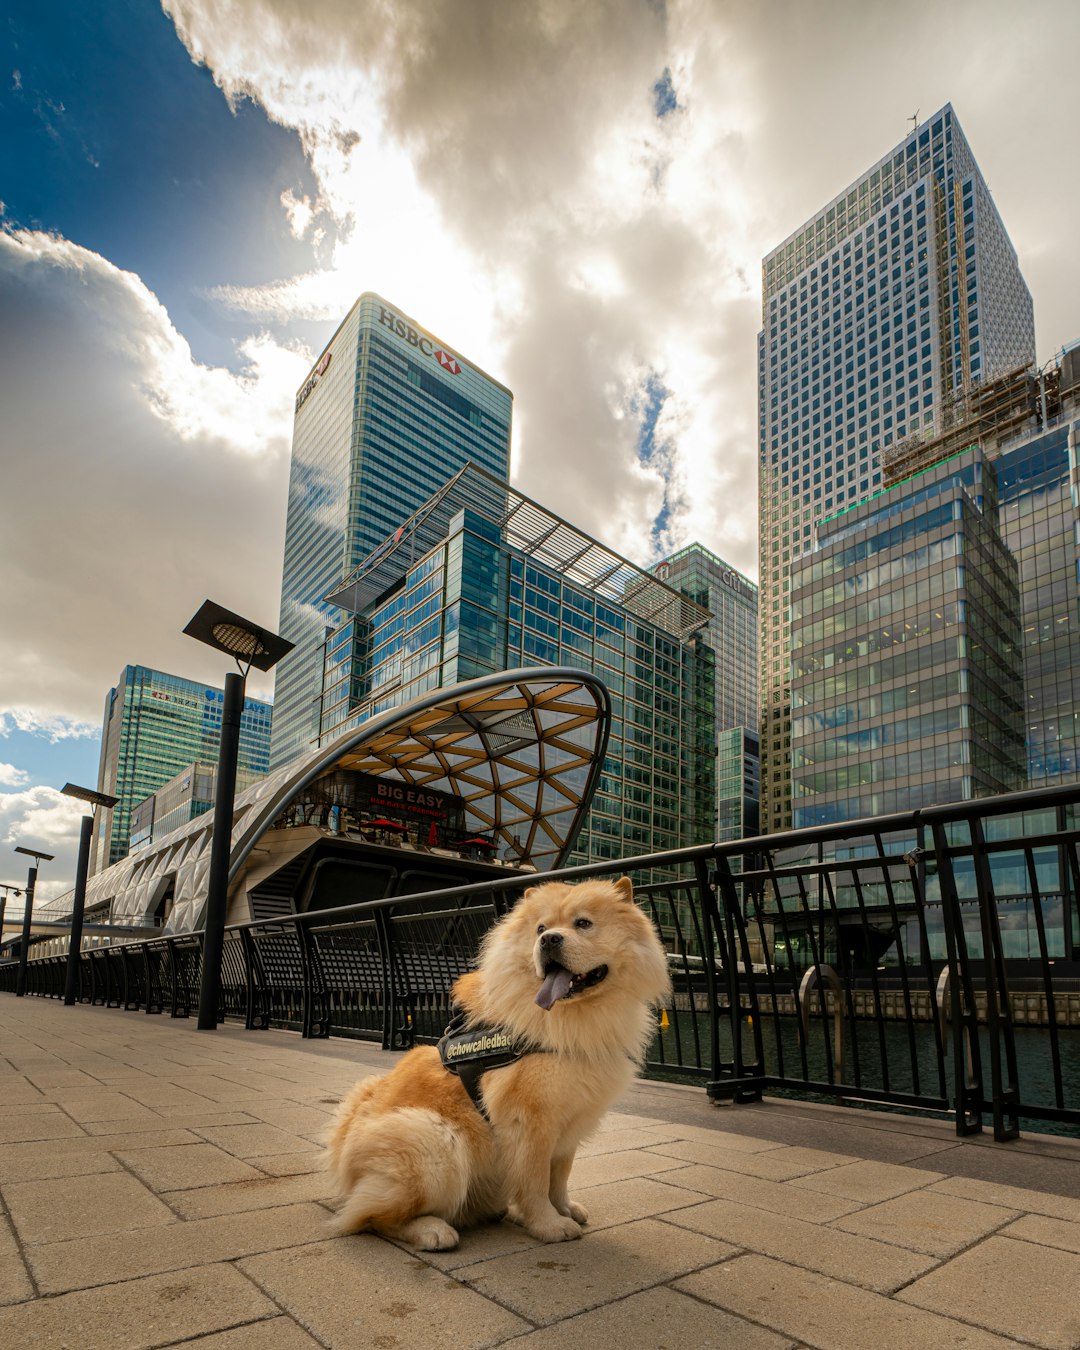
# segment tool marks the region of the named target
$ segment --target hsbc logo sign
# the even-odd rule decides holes
[[[430,339],[419,332],[386,307],[380,306],[380,323],[426,355],[436,360],[442,369],[453,375],[459,375],[462,369],[461,365],[453,355],[442,349],[436,349]]]
[[[331,353],[328,349],[323,355],[307,380],[298,393],[296,399],[294,412],[298,412],[306,400],[313,391],[319,380],[325,373],[331,362]]]

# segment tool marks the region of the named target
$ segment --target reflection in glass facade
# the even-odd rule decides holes
[[[508,477],[512,396],[508,391],[377,295],[364,293],[347,316],[297,395],[287,516],[279,632],[296,645],[276,669],[272,764],[277,767],[317,743],[326,634],[335,633],[334,659],[344,707],[353,708],[366,699],[367,634],[363,624],[349,620],[325,598],[453,473],[471,460],[504,480]]]
[[[129,852],[134,853],[209,811],[214,806],[217,766],[216,761],[190,763],[178,774],[133,808],[130,818]],[[242,792],[266,772],[265,766],[261,774],[238,768],[236,774],[236,792]]]
[[[97,811],[91,858],[91,874],[127,856],[133,808],[196,760],[218,761],[224,691],[145,667],[128,665],[106,698],[97,789],[120,799],[116,809]],[[242,713],[238,757],[240,782],[249,781],[268,772],[273,705],[248,697]]]
[[[791,724],[793,691],[789,678],[790,570],[812,547],[816,522],[867,498],[882,486],[881,452],[888,444],[942,420],[956,392],[1034,360],[1033,308],[1011,244],[952,108],[946,105],[764,259],[759,365],[759,471],[763,826],[771,830],[791,825]]]
[[[975,446],[818,525],[819,549],[793,565],[791,615],[792,772],[796,829],[1015,790],[1025,786],[1019,581],[1016,563],[1003,541],[998,519],[998,485],[993,467]]]
[[[1077,442],[1080,430],[1080,345],[1075,345],[1039,370],[1029,366],[982,388],[966,400],[965,416],[938,437],[897,447],[886,463],[886,483],[941,461],[963,447],[977,443],[986,459],[993,460],[999,492],[1000,531],[1019,568],[1029,786],[1036,787],[1076,781],[1080,762],[1080,728],[1076,717],[1080,702],[1080,506],[1076,486]]]
[[[714,652],[700,634],[708,613],[512,489],[490,492],[495,480],[469,469],[443,504],[448,513],[437,540],[423,534],[422,523],[436,518],[435,502],[399,530],[400,545],[378,573],[386,590],[362,610],[368,633],[368,660],[363,677],[371,695],[351,723],[395,707],[429,691],[478,676],[524,667],[563,666],[593,671],[604,681],[612,696],[611,734],[599,786],[570,862],[615,858],[690,845],[710,838],[715,825]],[[339,701],[325,703],[326,735],[340,734]],[[328,688],[333,683],[334,633],[327,641]],[[462,503],[483,501],[490,502],[486,513]],[[414,544],[420,537],[429,545],[421,554]]]
[[[759,833],[760,767],[758,737],[743,726],[717,732],[717,815],[716,840],[721,841],[755,837]],[[741,858],[735,860],[741,866]]]
[[[715,721],[718,747],[716,840],[730,840],[758,833],[759,770],[757,725],[758,711],[758,661],[757,586],[701,544],[692,543],[652,568],[654,575],[707,609],[710,616],[703,633],[715,656]]]
[[[1076,781],[1080,767],[1080,513],[1074,486],[1077,445],[1080,428],[1075,407],[1069,420],[1002,453],[995,463],[999,485],[1002,532],[1020,567],[1028,777],[1031,788]]]

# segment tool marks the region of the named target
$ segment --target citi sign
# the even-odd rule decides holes
[[[331,361],[331,351],[326,351],[305,383],[298,392],[295,404],[295,412],[298,412],[317,384],[320,378],[326,371]]]
[[[391,310],[384,306],[380,306],[380,324],[387,326],[397,335],[419,349],[422,353],[435,359],[445,371],[454,375],[461,374],[461,366],[455,357],[442,349],[435,349],[431,340],[413,328]]]

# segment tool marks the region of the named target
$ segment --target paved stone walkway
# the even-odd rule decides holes
[[[197,1032],[192,1023],[0,994],[0,1345],[15,1350],[137,1350],[191,1343],[203,1350],[299,1350],[303,1347],[519,1347],[523,1350],[692,1350],[696,1347],[915,1350],[1080,1347],[1080,1143],[1042,1136],[1005,1146],[957,1140],[948,1123],[775,1101],[752,1107],[712,1107],[701,1089],[640,1083],[579,1158],[571,1183],[592,1214],[586,1238],[576,1243],[540,1246],[509,1223],[465,1234],[458,1251],[420,1256],[374,1236],[330,1237],[318,1141],[337,1099],[357,1077],[389,1063],[381,1051],[353,1042],[306,1043],[287,1033]]]

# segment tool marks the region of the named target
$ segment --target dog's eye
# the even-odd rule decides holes
[[[594,925],[588,918],[580,917],[574,921],[574,926],[579,929],[589,929]]]
[[[537,928],[537,934],[540,935],[544,933],[545,929],[545,925],[541,923]]]

